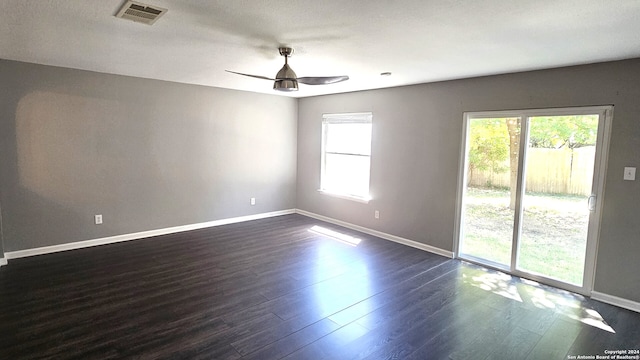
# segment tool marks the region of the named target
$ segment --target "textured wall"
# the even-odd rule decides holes
[[[0,60],[0,160],[1,168],[0,187],[5,251],[12,251],[266,212],[295,208],[297,101],[290,98],[96,73]],[[103,214],[104,225],[94,226],[93,214]],[[257,206],[249,206],[249,197],[257,197]]]
[[[476,111],[602,105],[615,105],[607,172],[604,204],[594,290],[640,302],[640,262],[636,259],[640,251],[640,181],[631,182],[622,180],[624,166],[640,166],[640,59],[626,61],[486,77],[301,99],[299,103],[297,201],[297,208],[453,251],[457,183],[462,137],[463,111]],[[322,113],[358,112],[373,111],[373,128],[371,178],[371,192],[373,199],[368,205],[319,194],[321,125]],[[373,216],[374,209],[380,210],[380,220],[375,220]]]

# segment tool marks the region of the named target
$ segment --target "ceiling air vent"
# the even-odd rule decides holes
[[[128,0],[118,12],[115,17],[117,17],[134,21],[146,24],[151,25],[159,18],[169,10],[163,8],[134,1]]]

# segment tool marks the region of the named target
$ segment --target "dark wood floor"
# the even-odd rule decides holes
[[[593,301],[573,294],[530,283],[499,273],[317,221],[298,214],[116,244],[16,260],[0,269],[0,359],[8,359],[353,359],[567,359],[568,355],[596,355],[608,350],[640,350],[640,314]],[[314,224],[362,238],[356,247],[308,231]]]

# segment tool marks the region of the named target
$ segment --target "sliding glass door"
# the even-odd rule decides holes
[[[468,119],[467,180],[465,184],[465,198],[463,204],[465,216],[463,236],[460,245],[460,252],[502,268],[510,267],[514,227],[516,182],[511,179],[512,174],[517,175],[519,159],[517,155],[519,148],[519,137],[521,125],[521,117],[477,117]]]
[[[589,292],[591,287],[597,230],[599,225],[599,196],[602,192],[602,161],[611,110],[610,106],[561,109],[533,110],[514,112],[466,113],[465,118],[465,142],[460,180],[458,243],[457,255],[461,258],[556,286],[583,293]]]

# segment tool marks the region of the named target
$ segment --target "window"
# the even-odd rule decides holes
[[[323,114],[321,181],[321,191],[331,194],[363,201],[369,201],[370,158],[371,152],[372,113],[351,113],[347,114]]]

